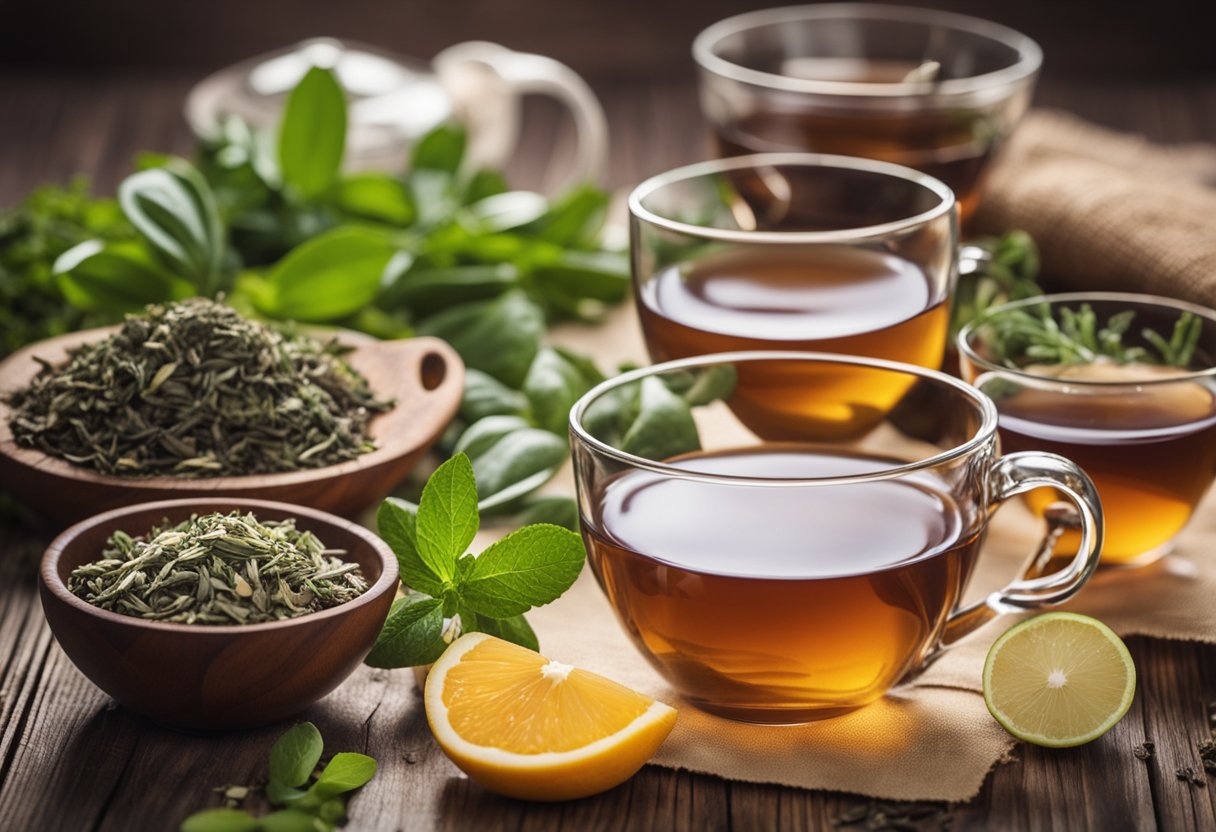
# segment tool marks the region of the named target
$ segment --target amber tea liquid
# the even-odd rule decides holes
[[[978,550],[979,533],[953,500],[946,485],[930,475],[824,487],[762,487],[683,480],[639,470],[620,475],[593,497],[594,515],[583,522],[592,567],[619,617],[641,651],[676,685],[699,694],[694,701],[708,710],[755,722],[796,722],[833,716],[873,701],[923,659],[965,587]],[[850,475],[889,468],[896,460],[843,454],[797,445],[775,444],[737,450],[700,453],[668,461],[679,468],[719,474],[794,478]]]
[[[639,286],[637,297],[638,316],[651,357],[656,361],[729,351],[777,349],[826,352],[884,358],[936,369],[943,359],[948,323],[948,304],[943,290],[937,290],[919,266],[886,253],[842,245],[732,250],[668,268]],[[764,439],[808,441],[836,439],[866,429],[898,402],[914,379],[860,368],[777,363],[742,371],[729,404],[739,419]],[[840,401],[856,401],[854,410],[841,409]]]
[[[1185,526],[1216,475],[1216,398],[1210,388],[1198,382],[1178,382],[1140,394],[1116,393],[1069,394],[1026,388],[1000,402],[1000,433],[1004,451],[1041,450],[1060,454],[1078,464],[1095,482],[1106,518],[1102,562],[1123,563],[1157,555]],[[1039,513],[1059,498],[1053,489],[1037,489],[1028,495],[1028,504]],[[1074,552],[1078,542],[1075,534],[1066,534],[1056,549],[1060,552]]]

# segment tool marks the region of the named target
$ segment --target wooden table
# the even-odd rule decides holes
[[[1137,697],[1127,717],[1105,738],[1078,749],[1059,751],[1019,746],[1013,760],[996,768],[977,798],[963,806],[890,806],[854,796],[742,783],[649,766],[620,788],[597,797],[554,806],[499,799],[466,780],[432,743],[411,673],[363,669],[304,716],[318,724],[330,751],[355,750],[373,754],[382,763],[379,775],[352,803],[350,829],[823,829],[854,815],[866,818],[847,828],[1056,829],[1216,829],[1216,785],[1194,786],[1132,752],[1145,739],[1185,755],[1208,736],[1208,704],[1216,699],[1216,647],[1136,638],[1128,641],[1141,676]],[[80,675],[56,646],[43,620],[34,584],[36,558],[54,530],[7,527],[0,535],[0,830],[173,830],[186,814],[214,803],[213,787],[256,783],[264,774],[268,749],[283,726],[241,734],[201,738],[169,732],[117,707]],[[0,82],[0,204],[10,204],[41,181],[64,181],[75,172],[89,172],[102,192],[111,192],[140,148],[189,154],[191,143],[178,111],[191,78],[178,75],[23,76],[10,70]],[[675,83],[600,87],[614,133],[609,182],[618,187],[703,154],[703,139],[691,86]],[[1216,140],[1216,83],[1122,87],[1045,84],[1037,101],[1159,140]],[[518,181],[535,183],[546,157],[555,114],[541,107],[513,171]]]

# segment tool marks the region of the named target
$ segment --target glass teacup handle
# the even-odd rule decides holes
[[[499,167],[507,161],[514,150],[519,134],[520,97],[529,94],[549,95],[569,110],[575,124],[577,145],[573,162],[560,180],[545,182],[550,190],[600,178],[605,170],[608,136],[606,119],[600,103],[586,82],[569,67],[549,57],[515,51],[501,45],[482,41],[470,41],[447,48],[435,57],[433,64],[440,81],[451,96],[458,116],[470,127],[470,158],[476,164]]]
[[[972,605],[955,612],[947,622],[940,643],[940,647],[947,647],[998,615],[1060,604],[1074,596],[1089,579],[1099,564],[1103,534],[1103,514],[1097,491],[1089,477],[1074,463],[1058,455],[1042,452],[1021,452],[1007,455],[995,461],[989,473],[993,508],[1014,496],[1045,485],[1062,493],[1075,511],[1079,523],[1080,541],[1076,554],[1064,569],[1043,576],[1041,552],[1029,561],[1021,578]]]
[[[958,265],[958,272],[960,276],[966,276],[980,272],[992,261],[992,253],[977,245],[964,244],[959,248]]]

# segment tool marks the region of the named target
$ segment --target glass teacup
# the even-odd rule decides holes
[[[1003,26],[975,18],[933,10],[869,4],[833,3],[770,9],[746,13],[720,21],[700,33],[692,50],[700,71],[702,109],[711,126],[719,155],[772,151],[801,150],[875,158],[916,168],[944,181],[957,193],[964,221],[975,211],[986,166],[1029,105],[1042,56],[1039,47],[1029,38]]]
[[[1000,434],[1005,451],[1040,450],[1064,454],[1082,466],[1098,487],[1105,509],[1104,564],[1144,564],[1168,552],[1216,475],[1216,311],[1157,296],[1097,292],[1050,295],[995,307],[960,332],[958,342],[962,376],[993,399],[999,412]],[[1182,366],[1163,365],[1161,352],[1142,332],[1154,331],[1168,346],[1180,317],[1191,316],[1189,355],[1176,357]],[[1057,497],[1044,488],[1027,495],[1031,508],[1042,514]],[[1111,322],[1123,329],[1118,340],[1121,357],[1108,345]],[[1060,546],[1075,546],[1075,535],[1066,532]],[[1070,326],[1080,335],[1077,348],[1071,348]],[[1093,319],[1081,317],[1088,306]]]
[[[1076,465],[1055,454],[1032,452],[996,457],[996,408],[977,390],[944,374],[894,362],[813,353],[751,352],[696,357],[633,371],[598,385],[571,409],[571,433],[582,529],[593,571],[622,624],[645,657],[691,702],[718,715],[759,723],[794,723],[831,717],[871,703],[942,648],[999,614],[1061,603],[1079,590],[1098,564],[1102,525],[1100,504],[1090,481]],[[894,418],[879,418],[865,434],[842,437],[812,418],[777,443],[756,438],[733,413],[734,380],[756,370],[797,388],[803,375],[770,372],[791,361],[817,372],[847,369],[870,384],[912,388],[932,419],[911,435]],[[1048,484],[1072,501],[1081,519],[1080,546],[1064,570],[1039,578],[1032,563],[1023,577],[966,609],[960,606],[994,508],[1010,496]],[[865,407],[846,386],[820,391],[842,410]]]

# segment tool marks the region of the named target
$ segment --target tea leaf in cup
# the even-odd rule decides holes
[[[269,774],[271,781],[276,781],[290,787],[299,787],[306,783],[319,762],[323,749],[323,742],[320,733],[312,723],[305,722],[296,725],[280,737],[272,747],[269,763]]]

